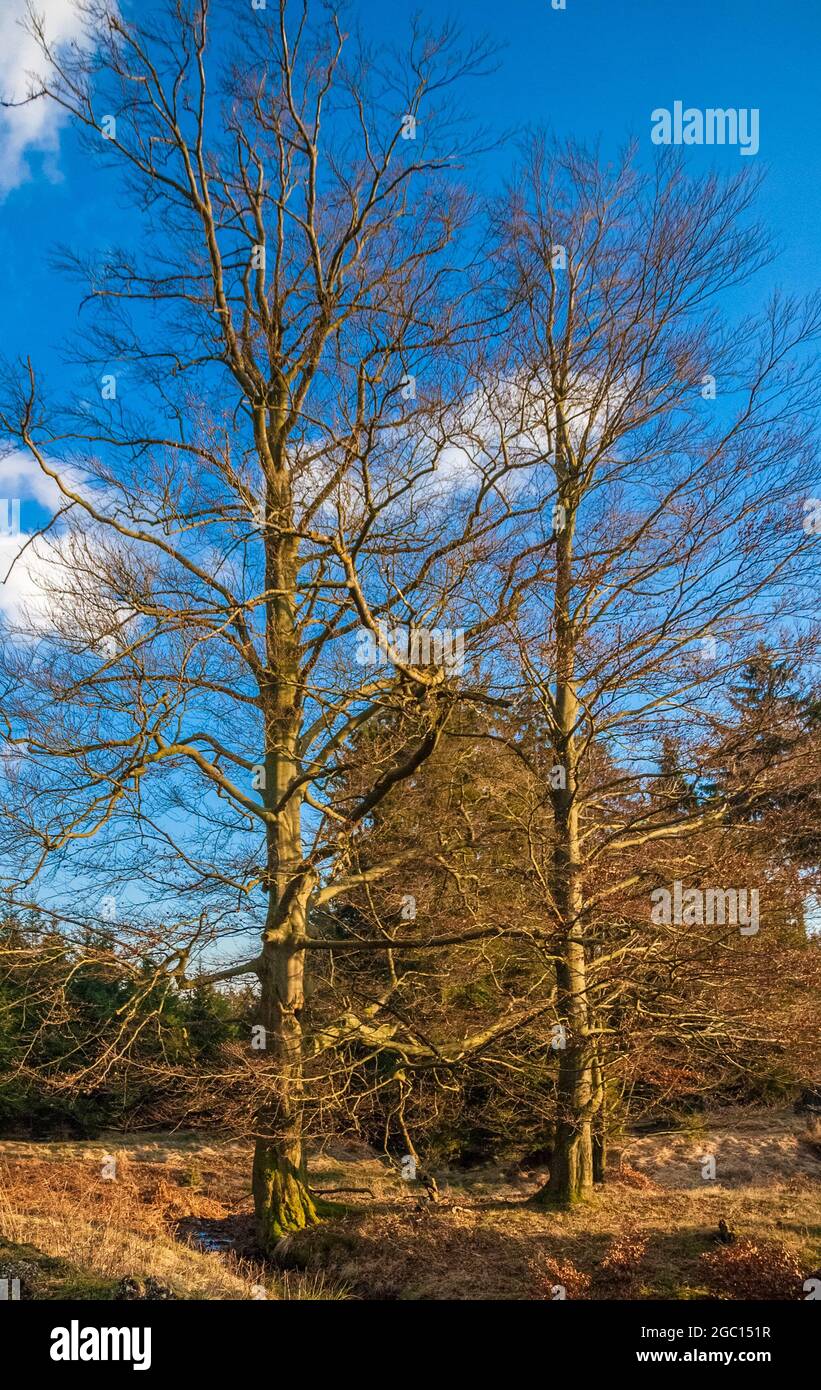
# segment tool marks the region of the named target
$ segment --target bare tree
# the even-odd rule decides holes
[[[819,299],[802,304],[775,294],[760,317],[734,323],[718,309],[768,261],[766,238],[749,216],[755,188],[745,177],[691,179],[678,158],[664,158],[647,174],[630,154],[614,167],[577,148],[554,149],[537,140],[499,216],[497,279],[506,289],[510,317],[504,357],[488,393],[499,452],[550,476],[553,500],[541,533],[553,556],[552,577],[534,587],[515,618],[520,669],[528,699],[539,705],[555,768],[545,792],[553,812],[552,859],[540,873],[545,915],[557,952],[558,1009],[568,1036],[559,1058],[557,1127],[547,1200],[565,1203],[584,1196],[593,1181],[593,1121],[603,1096],[598,1053],[607,1029],[597,1004],[614,972],[631,970],[627,945],[602,929],[627,893],[642,893],[649,927],[653,848],[736,820],[737,807],[760,793],[766,773],[759,760],[739,769],[731,797],[725,788],[680,806],[651,794],[660,773],[655,753],[667,731],[681,734],[703,778],[723,757],[721,722],[732,679],[761,637],[810,656],[818,608],[818,539],[803,523],[815,465],[818,377],[813,355],[821,320]],[[602,748],[614,763],[610,777],[595,775]]]
[[[720,831],[734,866],[774,774],[771,759],[739,755],[730,683],[762,635],[810,660],[817,603],[817,538],[801,524],[812,464],[817,387],[807,349],[819,332],[819,305],[774,298],[761,318],[730,327],[714,306],[766,263],[766,239],[748,219],[754,189],[743,179],[690,181],[670,158],[643,175],[629,156],[614,168],[575,148],[552,152],[537,141],[488,238],[477,234],[477,207],[458,167],[480,139],[453,102],[460,83],[488,66],[488,47],[414,29],[404,55],[375,55],[327,10],[317,27],[307,6],[209,10],[208,0],[170,1],[159,17],[129,25],[99,0],[79,0],[87,41],[65,54],[30,15],[46,64],[28,99],[58,102],[138,213],[136,246],[60,259],[89,286],[73,353],[78,397],[53,404],[30,362],[9,373],[1,428],[60,491],[58,515],[17,557],[39,580],[39,598],[4,634],[4,861],[12,906],[47,886],[62,917],[71,893],[82,931],[102,893],[122,919],[111,969],[131,969],[136,984],[102,1064],[129,1046],[145,997],[246,977],[258,979],[263,1047],[236,1067],[254,1074],[254,1194],[262,1246],[319,1218],[304,1156],[306,1086],[349,1087],[352,1055],[394,1058],[402,1117],[404,1070],[438,1081],[473,1059],[513,1075],[515,1048],[546,1067],[545,1020],[560,1031],[554,1159],[545,1201],[576,1201],[591,1185],[611,1031],[666,995],[658,974],[685,964],[699,972],[691,1017],[708,1017],[699,980],[721,932],[689,949],[681,924],[652,921],[649,894],[672,865],[712,873]],[[439,777],[465,737],[509,783],[474,815],[470,801],[482,773],[449,789],[447,833],[413,835],[414,777],[427,763]],[[408,952],[466,980],[479,966],[510,980],[471,1028],[456,1027],[395,962]],[[392,906],[404,869],[424,877],[430,920],[396,920]],[[656,756],[671,727],[684,734],[685,790]],[[799,769],[791,774],[797,843],[811,802]],[[500,898],[497,868],[517,898]]]
[[[165,976],[179,986],[256,974],[273,1073],[257,1121],[253,1186],[262,1245],[318,1217],[306,1178],[302,1125],[305,956],[333,944],[311,934],[308,914],[387,870],[377,864],[357,873],[352,850],[358,827],[435,749],[456,701],[484,698],[470,680],[470,654],[520,597],[520,524],[532,505],[504,487],[505,462],[470,459],[449,444],[467,378],[463,355],[477,352],[483,330],[470,319],[476,280],[471,200],[455,167],[467,150],[451,89],[489,63],[485,44],[460,49],[457,33],[412,31],[407,53],[391,60],[346,37],[332,12],[317,29],[306,6],[223,12],[237,58],[215,68],[208,0],[170,4],[160,17],[130,24],[98,0],[80,0],[88,42],[59,52],[31,12],[46,68],[29,95],[66,109],[105,169],[121,171],[138,218],[134,247],[114,249],[99,263],[66,252],[61,259],[90,286],[74,354],[88,384],[73,403],[46,405],[31,363],[10,382],[2,428],[58,487],[63,502],[55,522],[25,547],[18,564],[36,563],[44,602],[7,636],[4,717],[9,772],[4,838],[17,897],[37,881],[113,897],[119,883],[132,917],[148,904],[169,924]],[[394,727],[357,798],[340,811],[327,793],[345,770],[352,736],[388,711]],[[239,961],[231,943],[263,916],[261,951]],[[446,635],[457,631],[469,654],[462,674]]]

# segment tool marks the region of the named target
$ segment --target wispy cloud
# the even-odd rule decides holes
[[[27,451],[12,448],[0,453],[0,501],[6,501],[10,515],[12,501],[18,498],[25,510],[27,503],[33,503],[42,511],[39,523],[27,525],[24,511],[21,534],[0,534],[0,616],[29,628],[48,629],[53,616],[54,598],[49,589],[60,566],[64,563],[59,546],[50,536],[39,537],[32,542],[33,531],[47,518],[43,514],[54,514],[65,501],[56,483],[42,471]],[[75,469],[63,468],[60,472],[75,485],[80,478]],[[0,510],[0,525],[5,514]]]
[[[28,156],[35,152],[51,157],[50,171],[53,178],[56,168],[53,158],[59,149],[59,132],[66,116],[55,104],[44,98],[20,106],[0,109],[0,199],[32,177]],[[35,42],[25,26],[28,9],[27,0],[3,0],[0,10],[0,96],[5,101],[21,101],[31,88],[33,76],[42,71],[43,60]],[[50,41],[58,45],[83,39],[82,23],[73,0],[36,0],[36,12],[45,19],[45,31]]]
[[[5,498],[17,497],[34,501],[50,511],[55,511],[64,499],[56,482],[43,471],[27,450],[3,446],[0,440],[0,497]],[[64,468],[60,472],[73,480],[78,476],[75,471]]]

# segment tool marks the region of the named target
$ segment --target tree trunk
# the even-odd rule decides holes
[[[537,1196],[540,1204],[566,1207],[585,1200],[591,1191],[593,1180],[593,1151],[590,1121],[580,1122],[572,1119],[560,1122],[556,1125],[553,1157],[548,1185]]]
[[[606,1177],[608,1125],[603,1073],[599,1059],[595,1056],[593,1064],[593,1076],[595,1112],[592,1140],[593,1146],[593,1182],[599,1184],[605,1183]]]
[[[549,1182],[536,1196],[537,1202],[556,1206],[569,1206],[590,1196],[594,1179],[594,1150],[592,1128],[594,1105],[594,1088],[585,989],[584,949],[579,941],[571,940],[567,942],[565,959],[557,965],[558,993],[558,1009],[567,1029],[566,1046],[559,1054],[557,1090],[557,1110]]]
[[[264,804],[269,811],[277,811],[276,821],[268,824],[266,836],[266,887],[269,897],[262,952],[260,1018],[266,1033],[266,1047],[275,1065],[274,1098],[257,1117],[257,1136],[253,1170],[253,1185],[258,1241],[267,1252],[283,1235],[316,1223],[320,1217],[308,1188],[303,1139],[303,1046],[300,1016],[304,1003],[305,952],[295,944],[307,933],[308,880],[300,878],[302,857],[301,796],[296,786],[299,769],[300,675],[294,601],[299,555],[292,529],[290,487],[281,466],[268,487],[265,518],[266,588],[270,597],[266,606],[266,679],[261,690],[264,722],[265,758]]]
[[[567,476],[562,468],[557,474],[567,522],[559,530],[556,541],[556,582],[554,606],[556,667],[553,742],[564,775],[563,784],[552,788],[555,838],[550,888],[562,935],[561,956],[556,965],[557,1011],[565,1032],[558,1063],[557,1110],[553,1141],[553,1156],[548,1184],[536,1194],[536,1203],[566,1206],[585,1199],[592,1191],[593,1177],[592,1115],[594,1108],[593,1053],[591,1046],[585,946],[582,931],[583,897],[581,875],[578,812],[576,727],[579,710],[575,678],[575,634],[572,616],[574,500],[567,490]]]
[[[259,1117],[253,1169],[253,1191],[259,1244],[268,1253],[283,1235],[316,1223],[318,1219],[316,1208],[308,1190],[302,1134],[302,1033],[299,1017],[302,1001],[303,953],[265,942],[263,955],[261,1017],[276,1065],[276,1095],[274,1103]]]
[[[535,1197],[537,1203],[566,1206],[585,1199],[591,1193],[594,1177],[592,1119],[597,1108],[598,1090],[594,1075],[595,1061],[590,1033],[586,962],[580,919],[582,901],[577,866],[577,829],[575,808],[571,805],[568,812],[557,814],[557,840],[554,857],[553,893],[565,930],[562,958],[557,962],[557,1010],[565,1030],[564,1045],[559,1051],[556,1118],[549,1182]]]
[[[600,1122],[600,1115],[593,1132],[593,1183],[602,1185],[606,1180],[607,1152],[607,1136]]]

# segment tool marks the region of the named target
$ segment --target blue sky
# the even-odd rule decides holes
[[[692,169],[763,164],[768,172],[759,209],[783,253],[746,293],[743,308],[753,308],[774,284],[804,294],[821,285],[821,204],[820,113],[821,2],[814,0],[630,0],[566,0],[565,10],[553,10],[550,0],[387,0],[359,0],[348,7],[374,39],[399,42],[407,21],[416,11],[436,23],[449,14],[469,36],[484,33],[502,46],[497,70],[474,89],[484,125],[514,134],[538,126],[600,144],[605,154],[614,154],[631,134],[638,138],[643,157],[652,158],[651,112],[680,100],[693,107],[756,108],[760,111],[760,154],[745,160],[736,148],[689,149],[686,156]],[[57,243],[80,251],[129,240],[136,224],[112,177],[77,146],[69,130],[54,126],[54,113],[44,108],[42,114],[0,115],[0,286],[4,309],[2,354],[12,357],[29,355],[58,391],[62,372],[59,345],[77,329],[79,286],[55,276],[49,258]],[[0,89],[4,95],[20,91],[20,68],[28,65],[14,21],[24,12],[24,0],[3,0],[0,15]],[[483,158],[482,181],[489,188],[504,175],[514,155],[514,141]],[[71,35],[70,0],[37,0],[65,37]],[[37,502],[23,489],[23,530],[43,520],[47,497]],[[120,0],[125,15],[147,9],[153,0]]]
[[[679,101],[693,107],[758,108],[761,152],[749,159],[732,147],[687,148],[690,168],[762,166],[768,171],[758,207],[780,250],[780,258],[734,298],[734,309],[755,312],[775,284],[802,295],[821,285],[821,204],[820,113],[821,2],[814,0],[588,0],[565,0],[565,10],[553,9],[553,0],[392,0],[350,0],[348,13],[375,42],[400,43],[414,12],[437,24],[448,14],[469,38],[484,34],[501,47],[497,70],[473,87],[471,98],[483,125],[511,134],[507,144],[483,156],[479,173],[486,190],[498,185],[515,156],[516,134],[538,126],[600,144],[604,155],[615,154],[631,134],[638,139],[642,158],[652,159],[651,112]],[[40,104],[23,112],[0,113],[0,291],[4,308],[2,355],[30,357],[56,395],[67,382],[59,345],[77,332],[80,286],[55,274],[49,258],[58,243],[80,252],[132,241],[140,226],[118,190],[116,178],[77,144],[69,128],[55,124],[55,108]],[[0,91],[9,96],[22,92],[24,70],[33,64],[18,23],[26,0],[2,0],[0,7]],[[22,524],[25,532],[47,519],[51,500],[41,480],[27,481],[0,469],[0,495],[22,496]],[[66,40],[73,36],[72,0],[37,0],[53,32]],[[119,0],[124,13],[143,13],[157,0]],[[217,20],[229,12],[225,0],[210,0]]]
[[[548,0],[457,0],[446,6],[439,0],[360,0],[348,8],[375,38],[397,39],[407,18],[417,11],[436,20],[449,13],[471,35],[482,31],[505,46],[498,70],[481,84],[481,113],[491,127],[520,130],[534,124],[601,143],[604,151],[615,151],[630,132],[638,136],[650,157],[650,112],[677,99],[694,106],[756,107],[760,110],[761,152],[754,160],[742,159],[736,149],[689,149],[692,167],[764,163],[769,171],[760,209],[783,251],[768,279],[804,293],[821,284],[821,161],[818,150],[821,127],[819,64],[821,60],[821,6],[817,0],[619,0],[566,0],[566,9],[555,11]],[[8,191],[0,208],[0,279],[4,308],[4,353],[29,353],[53,372],[59,361],[54,348],[76,323],[78,288],[57,279],[49,267],[49,252],[57,240],[78,247],[127,238],[129,218],[107,175],[76,147],[69,133],[61,131],[57,148],[25,155],[32,177]],[[5,92],[14,81],[13,19],[24,10],[24,0],[3,0],[0,40],[0,83]],[[504,150],[486,158],[484,176],[490,183],[512,156]],[[39,0],[38,6],[65,24],[70,0]],[[0,185],[6,151],[0,145]],[[123,11],[134,10],[133,0],[122,0]]]
[[[763,167],[767,175],[758,208],[779,249],[779,259],[733,298],[734,310],[755,312],[774,285],[802,295],[821,286],[821,123],[819,65],[821,58],[821,3],[817,0],[610,0],[565,0],[565,9],[554,9],[555,0],[406,0],[349,0],[347,28],[356,19],[376,43],[400,44],[414,12],[436,24],[449,15],[469,39],[483,34],[501,47],[497,70],[472,88],[471,100],[484,126],[511,134],[506,144],[483,155],[479,171],[483,188],[490,190],[500,182],[515,156],[516,135],[536,126],[600,144],[604,155],[615,154],[631,134],[638,139],[642,157],[653,158],[651,112],[679,101],[690,107],[758,108],[761,151],[753,158],[742,157],[737,147],[689,147],[685,153],[691,169]],[[42,103],[21,112],[0,112],[0,290],[4,309],[2,355],[30,357],[57,396],[67,380],[59,345],[77,331],[80,286],[54,273],[50,257],[58,244],[83,252],[132,241],[140,226],[118,189],[116,178],[77,144],[71,130],[57,122],[54,108]],[[0,92],[7,97],[22,94],[25,70],[34,64],[18,22],[26,0],[2,0],[0,7]],[[0,495],[21,496],[24,532],[45,521],[50,505],[48,491],[0,468]],[[52,33],[67,41],[75,31],[72,0],[36,0]],[[119,0],[124,14],[142,14],[158,0]],[[217,22],[230,12],[226,0],[210,0]]]

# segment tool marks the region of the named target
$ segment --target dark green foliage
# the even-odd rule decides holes
[[[0,1134],[42,1137],[90,1138],[106,1128],[124,1126],[137,1115],[142,1123],[150,1122],[153,1096],[162,1094],[153,1065],[184,1067],[193,1073],[214,1061],[225,1042],[247,1032],[248,1000],[234,1001],[210,985],[183,992],[160,986],[145,988],[156,970],[149,959],[136,976],[125,969],[112,938],[95,929],[80,947],[68,943],[57,930],[42,930],[35,913],[23,920],[9,912],[0,921],[0,949],[5,964],[0,979]],[[106,1045],[125,1026],[125,1045],[108,1070],[98,1064]]]

